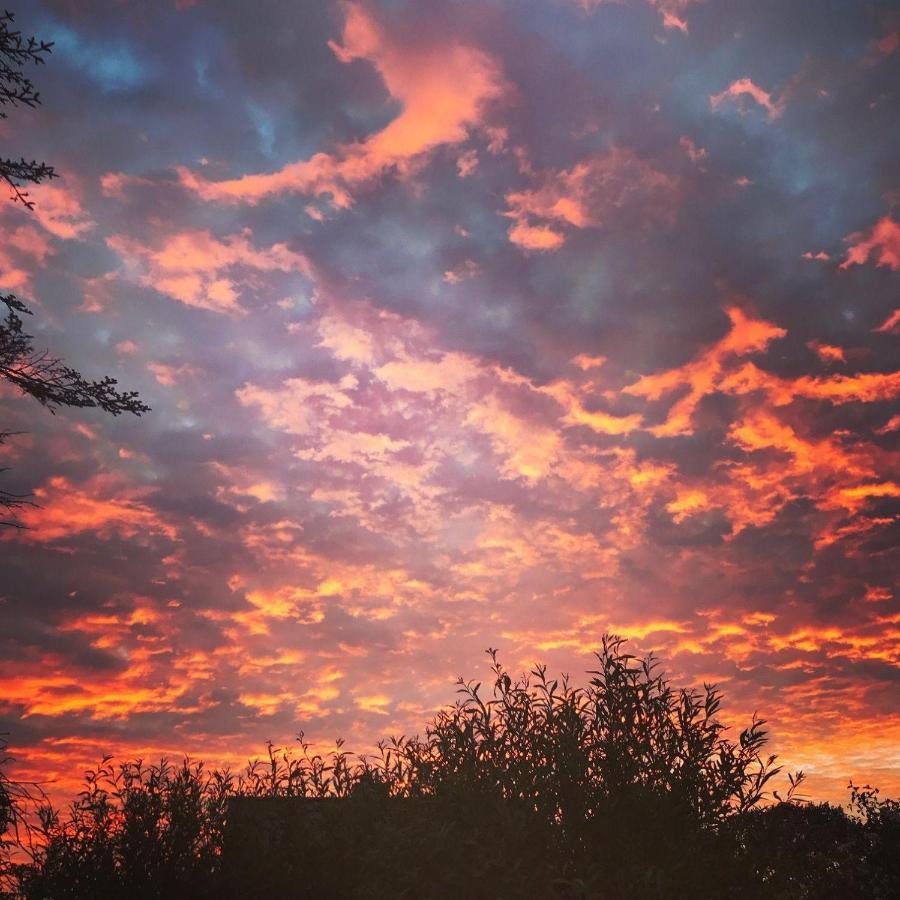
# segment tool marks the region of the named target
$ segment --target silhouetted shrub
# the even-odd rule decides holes
[[[851,809],[856,815],[852,817],[839,808],[828,804],[802,804],[782,803],[754,811],[736,820],[731,833],[737,852],[734,869],[746,875],[744,896],[751,898],[809,898],[815,900],[900,897],[900,810],[896,801],[878,801],[877,792],[867,787],[860,790],[851,784]]]
[[[438,714],[423,737],[383,741],[372,758],[354,758],[341,747],[325,757],[312,752],[301,733],[296,753],[274,750],[239,774],[208,772],[199,764],[104,763],[87,777],[86,788],[65,813],[40,806],[31,861],[6,863],[6,883],[21,898],[40,898],[289,897],[627,898],[900,898],[900,815],[896,801],[880,801],[875,790],[851,788],[851,816],[833,805],[801,803],[794,795],[803,775],[793,778],[787,801],[761,806],[766,786],[779,770],[764,752],[763,721],[755,720],[732,742],[718,718],[720,695],[708,685],[701,692],[672,689],[651,661],[632,658],[617,638],[605,638],[587,688],[572,688],[567,679],[549,680],[543,667],[518,680],[506,673],[492,650],[493,689],[460,680],[458,703]]]

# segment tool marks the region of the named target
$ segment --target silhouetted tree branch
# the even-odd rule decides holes
[[[97,407],[115,416],[127,412],[138,415],[149,410],[148,406],[139,400],[137,392],[121,392],[116,389],[117,380],[108,376],[98,381],[88,381],[78,372],[47,352],[35,349],[30,335],[23,330],[23,321],[17,313],[31,314],[24,304],[12,295],[0,295],[0,301],[8,307],[7,315],[0,329],[0,375],[53,412],[56,407],[62,406],[82,408]]]
[[[0,898],[8,895],[2,892],[9,886],[9,877],[8,870],[10,850],[14,849],[32,860],[36,858],[33,825],[39,819],[39,811],[49,800],[38,784],[10,779],[4,771],[12,759],[6,753],[8,744],[5,735],[0,735]]]
[[[45,63],[44,57],[52,51],[52,42],[38,41],[33,37],[23,38],[19,31],[13,30],[14,15],[6,10],[0,17],[0,118],[7,118],[4,106],[25,106],[33,108],[40,104],[40,96],[33,83],[23,70],[30,63],[37,65]],[[18,159],[0,157],[0,176],[12,190],[12,200],[21,202],[29,208],[33,208],[33,203],[22,188],[26,184],[38,184],[58,176],[51,165],[33,160],[29,162],[23,156]]]
[[[29,498],[30,495],[16,494],[0,488],[0,510],[15,514],[16,509],[17,510],[27,506],[36,506]],[[22,528],[21,524],[13,518],[7,519],[0,518],[0,527],[7,527]],[[4,444],[8,438],[14,434],[10,432],[0,432],[0,445]],[[0,474],[8,470],[9,467],[0,467]]]
[[[149,410],[136,393],[118,391],[116,379],[107,376],[99,380],[88,380],[78,371],[47,351],[35,348],[32,336],[23,330],[23,315],[32,315],[27,305],[13,294],[0,294],[0,302],[6,306],[6,316],[0,320],[0,376],[53,412],[57,407],[98,408],[115,416],[125,412],[138,415]],[[35,37],[24,38],[14,27],[14,15],[6,10],[0,16],[0,118],[7,118],[6,106],[34,108],[41,103],[40,95],[24,70],[28,64],[41,65],[52,50],[52,42],[38,41]],[[35,204],[23,188],[25,184],[39,184],[58,176],[52,167],[43,162],[1,157],[0,162],[0,177],[12,190],[12,200],[32,210]],[[28,496],[0,490],[0,509],[9,512],[30,504]],[[0,519],[0,526],[17,526],[15,520]],[[0,433],[0,445],[12,433]]]

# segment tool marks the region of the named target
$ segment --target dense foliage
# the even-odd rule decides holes
[[[764,804],[767,784],[780,771],[764,752],[766,733],[756,719],[732,742],[718,718],[720,697],[711,686],[700,692],[672,689],[649,660],[637,660],[614,638],[605,640],[586,689],[548,678],[543,667],[515,681],[493,656],[493,689],[485,700],[481,684],[460,681],[460,700],[430,723],[424,737],[386,740],[372,758],[354,758],[340,746],[326,757],[313,753],[301,734],[296,754],[274,750],[239,774],[207,771],[202,764],[104,763],[88,775],[84,791],[66,812],[39,802],[30,832],[18,839],[19,861],[8,854],[3,872],[8,890],[23,898],[129,898],[263,896],[272,892],[286,897],[653,898],[897,898],[900,892],[900,805],[878,799],[877,791],[852,787],[850,813],[830,805],[805,803],[796,796],[803,775],[792,776],[785,800]]]

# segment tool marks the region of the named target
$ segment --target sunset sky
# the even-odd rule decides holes
[[[0,733],[7,732],[20,774],[53,777],[64,794],[100,755],[193,756],[234,766],[303,730],[319,745],[342,736],[359,751],[386,734],[419,732],[435,709],[453,700],[456,675],[484,677],[489,645],[516,672],[542,661],[581,680],[604,631],[627,635],[635,652],[656,651],[676,684],[720,683],[736,726],[759,709],[786,764],[808,770],[811,796],[843,799],[848,777],[900,792],[900,603],[896,597],[900,359],[900,12],[895,2],[753,0],[391,0],[351,4],[318,0],[30,0],[13,8],[22,31],[56,42],[47,65],[33,71],[44,105],[0,122],[2,154],[47,160],[62,177],[31,192],[37,208],[0,204],[0,285],[33,305],[35,339],[93,378],[111,373],[153,407],[146,416],[112,418],[94,410],[51,413],[0,385],[0,430],[22,432],[2,448],[3,488],[33,492],[40,507],[23,512],[24,531],[0,530]]]

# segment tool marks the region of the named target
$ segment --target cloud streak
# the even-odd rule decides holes
[[[403,45],[394,40],[362,6],[348,4],[341,42],[328,42],[338,60],[348,65],[359,59],[371,63],[392,99],[400,105],[401,111],[387,126],[362,140],[340,146],[335,151],[318,153],[309,159],[291,163],[275,173],[246,175],[226,181],[208,182],[185,168],[179,169],[180,183],[206,201],[254,203],[274,194],[295,193],[324,197],[336,208],[347,208],[353,201],[353,189],[392,170],[401,175],[408,174],[423,157],[438,147],[459,144],[467,138],[470,128],[479,125],[487,105],[504,93],[504,80],[496,64],[482,51],[453,42],[437,42],[421,47]]]

